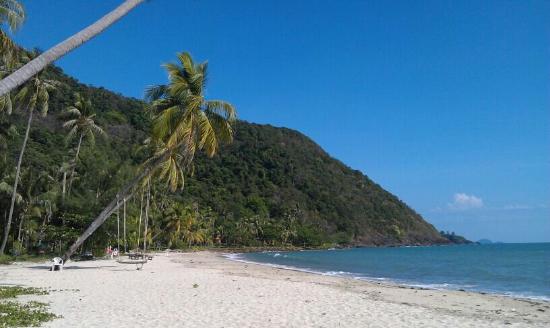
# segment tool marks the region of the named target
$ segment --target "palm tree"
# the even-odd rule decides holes
[[[281,237],[283,244],[286,244],[291,240],[297,236],[297,216],[298,210],[291,210],[290,212],[286,213],[283,222],[282,221],[282,226]]]
[[[167,230],[169,231],[169,245],[178,244],[183,241],[187,242],[187,246],[190,247],[194,244],[204,244],[207,240],[207,230],[202,226],[197,217],[198,213],[187,206],[183,206],[179,204],[176,204],[166,212],[165,221]]]
[[[35,176],[35,170],[30,168],[22,172],[20,181],[22,186],[25,186],[18,189],[25,189],[21,192],[24,194],[24,205],[19,223],[19,227],[17,235],[17,240],[22,243],[22,230],[28,220],[34,218],[36,219],[51,216],[51,203],[57,199],[58,192],[58,187],[54,186],[52,190],[52,182],[56,181],[47,171],[39,171],[37,176]],[[44,218],[43,223],[45,225],[47,218]]]
[[[171,63],[164,65],[169,75],[169,85],[161,85],[150,87],[146,92],[146,98],[152,101],[152,108],[157,114],[153,123],[153,139],[169,149],[183,147],[185,158],[189,163],[193,160],[196,150],[204,150],[209,157],[213,156],[217,151],[220,144],[224,142],[231,142],[233,134],[232,125],[236,118],[236,112],[232,104],[219,100],[206,100],[204,95],[207,79],[207,63],[195,64],[189,53],[177,53],[179,64]]]
[[[25,18],[25,12],[23,7],[17,0],[0,0],[0,53],[0,57],[5,64],[10,64],[13,60],[14,54],[17,50],[16,46],[8,35],[1,28],[5,23],[11,31],[17,30],[23,22]]]
[[[40,73],[35,76],[25,85],[21,88],[15,97],[15,100],[19,108],[24,106],[28,111],[28,117],[26,130],[18,160],[9,213],[4,233],[4,237],[0,249],[0,255],[4,253],[8,238],[11,225],[16,198],[21,169],[22,160],[28,140],[33,116],[35,110],[39,110],[44,117],[48,112],[49,92],[54,89],[57,84],[57,81],[49,80],[45,78],[43,73]],[[31,52],[30,57],[34,56],[36,54]]]
[[[210,158],[216,153],[222,143],[233,141],[233,125],[236,119],[236,112],[233,106],[226,102],[217,100],[208,102],[203,95],[206,84],[207,63],[195,64],[189,54],[185,53],[178,54],[179,64],[165,64],[169,77],[169,84],[152,87],[147,90],[147,98],[152,100],[151,109],[155,116],[151,133],[150,143],[155,152],[143,165],[139,174],[118,193],[119,197],[130,198],[133,189],[142,181],[149,181],[154,176],[167,181],[171,189],[175,190],[180,184],[183,188],[183,172],[191,166],[196,150],[204,150]],[[114,198],[84,232],[73,244],[65,254],[63,259],[67,260],[84,242],[120,205]]]
[[[78,136],[78,142],[72,166],[71,173],[69,174],[68,191],[70,197],[71,188],[83,138],[86,136],[90,141],[93,146],[95,143],[95,133],[105,137],[106,135],[103,129],[96,124],[94,120],[95,115],[91,101],[82,97],[78,92],[75,96],[76,102],[65,110],[64,116],[68,119],[64,122],[63,127],[69,129],[69,131],[66,140],[69,141]]]
[[[183,239],[183,235],[190,229],[194,221],[193,213],[189,207],[185,207],[179,204],[175,204],[164,213],[164,221],[167,229],[169,233],[169,247]]]
[[[145,0],[126,0],[112,11],[91,25],[53,47],[31,61],[6,78],[0,81],[0,96],[4,95],[24,83],[36,74],[44,69],[48,65],[89,40],[97,35],[124,16],[130,11],[143,2]],[[15,2],[12,0],[0,0],[6,2]]]
[[[2,30],[2,26],[7,25],[10,30],[13,31],[17,30],[25,19],[25,13],[21,4],[15,0],[0,0],[0,79],[4,78],[15,63],[15,53],[17,52],[17,48],[9,36]],[[4,111],[9,115],[12,110],[12,101],[9,93],[6,93],[0,96],[0,112]]]

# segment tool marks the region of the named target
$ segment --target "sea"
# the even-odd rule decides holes
[[[371,247],[345,249],[311,250],[284,252],[269,251],[254,253],[231,254],[227,256],[234,260],[249,262],[325,275],[348,277],[356,279],[435,289],[463,290],[490,293],[515,297],[550,301],[550,243],[504,243],[483,245],[477,244],[438,246],[392,247]]]

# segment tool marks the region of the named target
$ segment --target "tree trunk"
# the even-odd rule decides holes
[[[70,196],[71,190],[74,177],[74,175],[77,163],[83,137],[83,133],[81,133],[80,136],[76,151],[73,166],[72,164],[71,174],[69,175],[68,192],[69,198]]]
[[[141,195],[140,208],[139,221],[137,233],[137,241],[136,250],[139,250],[140,239],[141,235],[140,235],[142,219],[143,209],[143,204],[144,192],[142,191]]]
[[[66,191],[66,184],[67,172],[65,171],[63,172],[62,189],[62,204],[64,204]]]
[[[68,261],[70,257],[84,242],[84,241],[98,229],[120,205],[117,197],[127,197],[131,194],[131,190],[146,176],[155,168],[167,158],[169,154],[165,154],[165,155],[156,160],[153,164],[143,169],[143,171],[126,185],[117,195],[103,210],[94,220],[84,232],[71,246],[65,253],[63,257],[64,261]]]
[[[91,25],[53,47],[40,55],[7,77],[0,81],[0,96],[4,95],[25,82],[37,73],[44,69],[47,65],[58,59],[68,53],[97,35],[124,16],[130,11],[143,2],[145,0],[127,0],[109,13]]]
[[[144,232],[143,252],[145,255],[147,248],[147,239],[148,227],[149,215],[150,195],[150,181],[148,181],[147,186],[148,187],[147,192],[146,202],[145,213]]]
[[[17,240],[20,242],[22,242],[22,238],[21,240],[22,235],[21,232],[22,234],[22,229],[24,220],[24,216],[22,216],[19,223],[18,231],[18,235]]]
[[[126,227],[126,197],[124,197],[123,200],[123,229],[124,247],[124,252],[127,253],[127,246]]]
[[[0,255],[4,254],[7,243],[9,237],[9,233],[11,226],[17,193],[17,189],[19,181],[20,175],[20,171],[23,157],[26,146],[29,136],[33,115],[34,109],[30,109],[29,114],[26,131],[21,150],[19,155],[18,162],[16,170],[16,175],[12,195],[9,213],[4,233],[4,237],[2,243],[0,247]]]

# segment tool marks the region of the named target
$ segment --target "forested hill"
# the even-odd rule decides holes
[[[218,243],[230,245],[266,245],[289,244],[313,246],[329,243],[364,245],[384,245],[450,243],[436,229],[404,203],[359,172],[332,158],[309,138],[294,130],[240,121],[236,126],[236,139],[213,158],[198,156],[195,161],[194,175],[187,177],[184,190],[169,194],[160,182],[154,186],[153,229],[158,246],[174,245],[173,238],[162,233],[169,225],[162,220],[176,203],[200,210],[211,222],[202,231]],[[140,152],[140,146],[145,138],[149,123],[142,101],[124,97],[104,89],[86,86],[67,76],[59,68],[49,68],[49,75],[63,83],[51,96],[48,117],[35,119],[24,161],[21,193],[31,199],[48,197],[53,203],[44,219],[44,211],[24,223],[23,230],[34,221],[36,226],[47,223],[46,236],[39,237],[68,244],[83,230],[108,201],[114,197],[124,181],[132,177],[145,155]],[[65,145],[64,140],[67,131],[62,128],[61,111],[73,103],[75,91],[90,98],[97,113],[96,122],[106,130],[109,136],[105,141],[99,137],[94,145],[85,140],[82,148],[72,195],[60,202],[60,189],[63,167],[74,155],[74,144]],[[0,148],[3,155],[0,159],[0,177],[7,187],[13,180],[12,172],[24,132],[24,115],[20,113],[0,117]],[[93,237],[90,242],[100,245],[113,237],[113,222],[109,221]],[[0,204],[3,212],[9,205],[9,193],[0,191]],[[140,210],[134,199],[128,209],[128,216],[136,218]],[[18,209],[19,218],[25,218],[29,210],[22,205]],[[38,238],[29,233],[27,244]]]
[[[359,171],[351,169],[339,161],[331,157],[313,141],[297,131],[284,128],[240,122],[237,126],[237,136],[235,142],[213,159],[202,157],[197,159],[195,176],[190,180],[185,190],[186,195],[208,205],[218,212],[228,211],[241,216],[251,215],[250,211],[265,213],[272,217],[282,217],[286,211],[296,208],[300,211],[302,218],[341,242],[371,245],[394,244],[438,243],[446,241],[432,226],[399,199],[382,188]]]

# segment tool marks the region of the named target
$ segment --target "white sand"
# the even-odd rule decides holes
[[[64,272],[49,272],[41,264],[23,263],[0,267],[0,283],[49,288],[51,294],[42,296],[33,295],[21,297],[21,301],[36,300],[50,303],[50,311],[64,317],[47,323],[45,327],[134,327],[141,325],[151,327],[504,327],[550,327],[550,302],[537,302],[465,292],[423,290],[376,284],[349,279],[324,276],[231,261],[211,252],[159,254],[139,272],[134,265],[123,265],[111,260],[69,263]]]

